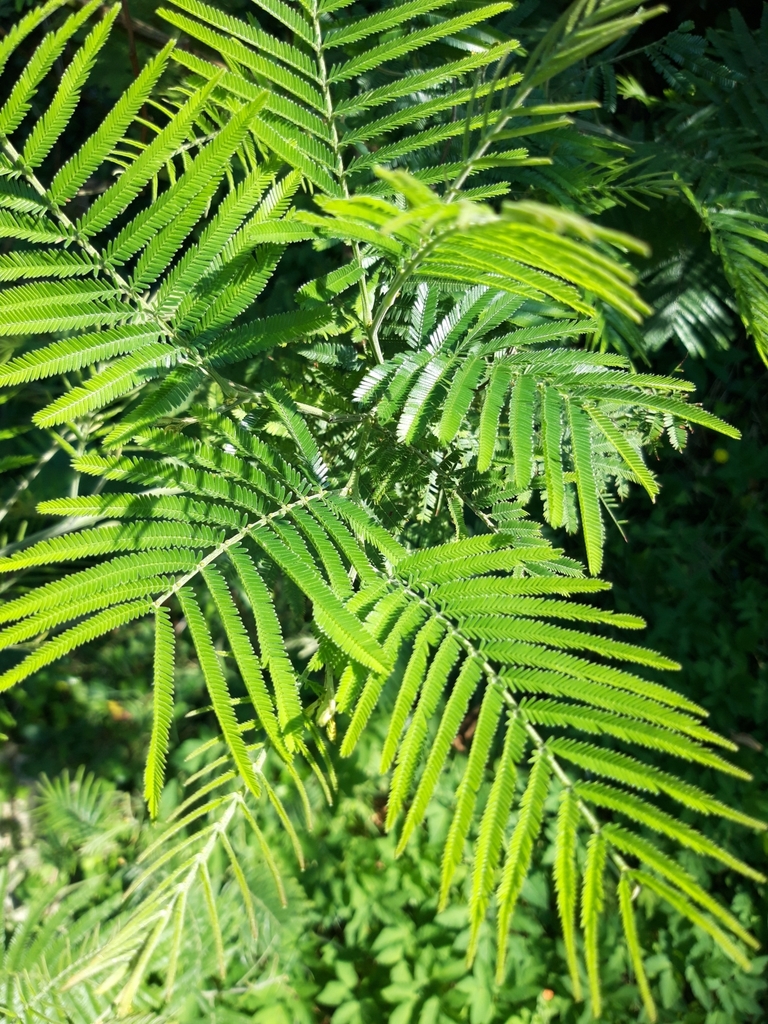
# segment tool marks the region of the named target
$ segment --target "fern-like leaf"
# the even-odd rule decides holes
[[[165,762],[168,748],[173,704],[173,687],[175,636],[168,610],[162,607],[155,612],[155,643],[153,705],[153,725],[145,772],[145,795],[152,817],[157,817],[164,780]]]
[[[593,1018],[601,1017],[602,1002],[599,966],[599,925],[604,902],[604,875],[607,852],[606,842],[600,833],[595,833],[588,842],[581,898],[581,923],[584,933],[585,955],[592,1011]]]
[[[498,916],[498,940],[497,981],[502,982],[505,972],[508,935],[513,913],[529,868],[535,842],[542,824],[544,803],[549,790],[551,775],[551,766],[544,752],[535,754],[527,786],[520,803],[519,816],[510,840],[503,873],[498,892],[499,911]]]
[[[562,928],[566,954],[566,959],[574,996],[577,1002],[582,1000],[582,989],[577,954],[575,922],[577,882],[576,861],[577,828],[580,816],[574,792],[569,788],[562,791],[558,812],[555,841],[554,879],[557,897],[557,906]]]

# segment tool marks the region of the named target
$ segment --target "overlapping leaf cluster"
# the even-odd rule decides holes
[[[5,338],[31,342],[0,367],[0,383],[13,388],[52,378],[54,392],[33,419],[71,459],[72,491],[38,506],[60,523],[9,545],[0,560],[16,589],[0,607],[0,645],[22,654],[0,677],[0,687],[13,686],[69,651],[139,617],[155,619],[154,722],[145,774],[150,812],[159,810],[173,713],[176,634],[189,629],[226,755],[212,744],[209,775],[171,822],[138,886],[161,877],[133,920],[71,983],[116,963],[132,965],[118,1004],[127,1013],[158,942],[173,928],[176,964],[189,891],[200,882],[218,935],[207,862],[215,843],[223,844],[248,907],[248,886],[226,834],[232,815],[243,813],[259,834],[253,805],[263,794],[271,801],[302,854],[293,823],[265,770],[266,758],[279,757],[301,796],[306,765],[332,798],[333,772],[327,749],[342,715],[341,755],[351,752],[381,703],[389,717],[381,771],[394,767],[385,827],[400,826],[400,849],[419,826],[467,713],[478,716],[444,853],[440,900],[448,901],[456,868],[472,851],[470,960],[495,890],[500,980],[514,911],[535,856],[548,795],[559,793],[554,877],[574,996],[584,989],[576,920],[581,924],[586,980],[595,1016],[600,1014],[599,925],[608,877],[615,881],[629,951],[649,1018],[655,1015],[632,914],[636,887],[647,887],[697,924],[742,965],[752,936],[667,853],[667,839],[756,878],[758,873],[668,811],[667,801],[754,827],[762,825],[676,778],[661,759],[677,756],[743,778],[717,750],[735,747],[703,723],[706,711],[643,673],[677,668],[669,659],[612,635],[643,622],[577,599],[602,589],[603,506],[631,482],[659,491],[641,450],[666,432],[678,446],[693,423],[736,434],[712,414],[684,399],[684,380],[638,373],[624,357],[588,350],[609,319],[631,326],[647,314],[628,256],[644,248],[625,234],[595,225],[569,205],[500,198],[513,192],[508,177],[557,160],[531,154],[521,141],[573,132],[569,115],[592,104],[546,102],[549,82],[653,16],[630,0],[577,0],[528,54],[493,26],[507,3],[464,8],[447,0],[412,0],[361,16],[340,0],[257,0],[258,20],[243,22],[196,0],[180,0],[160,15],[203,48],[202,54],[168,46],[148,63],[93,136],[54,171],[46,161],[74,115],[81,91],[119,9],[111,8],[75,46],[97,4],[85,7],[43,38],[0,110],[0,231],[17,246],[0,257],[0,325]],[[311,244],[328,258],[328,271],[302,285],[293,308],[265,317],[258,298],[280,279],[280,267]],[[302,673],[290,658],[273,593],[288,580],[311,610],[314,653]],[[582,525],[589,573],[551,544],[525,508],[538,492],[551,527]],[[68,44],[74,52],[48,107],[34,117],[32,99]],[[0,46],[3,59],[58,5],[31,11]],[[187,76],[159,100],[158,83],[172,58]],[[83,211],[74,200],[94,177],[103,187]],[[475,808],[482,781],[496,764],[486,805]],[[527,778],[520,804],[513,801],[519,771]]]

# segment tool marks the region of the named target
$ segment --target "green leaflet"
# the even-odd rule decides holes
[[[77,227],[84,235],[93,236],[110,224],[119,214],[123,212],[187,137],[195,120],[204,106],[212,87],[203,87],[150,143],[109,189],[96,199],[87,212],[78,222]]]
[[[632,886],[626,872],[622,872],[619,879],[618,886],[619,904],[624,932],[635,976],[646,1013],[650,1021],[654,1022],[658,1019],[655,1004],[650,989],[642,958],[642,952],[639,943],[632,904]]]
[[[13,181],[5,181],[0,183],[0,205],[6,209],[24,213],[45,214],[46,208],[40,197],[34,190],[24,183]],[[5,267],[2,274],[2,279],[13,279],[17,276],[24,276],[23,271],[14,273],[19,255],[22,261],[29,258],[29,254],[3,254],[3,261]],[[7,268],[10,261],[12,268]]]
[[[308,512],[299,509],[292,511],[291,516],[301,532],[312,545],[317,553],[323,566],[332,590],[336,596],[343,600],[350,598],[353,593],[352,585],[338,550],[329,539],[328,535]]]
[[[599,968],[599,925],[604,903],[604,875],[607,852],[606,842],[600,832],[591,836],[587,846],[587,855],[581,895],[581,923],[584,934],[585,956],[593,1017],[600,1018],[602,1004]]]
[[[592,419],[634,473],[640,483],[644,486],[650,497],[654,500],[658,492],[658,487],[651,473],[647,468],[641,456],[622,433],[615,426],[608,417],[596,409],[591,408],[587,411]]]
[[[416,638],[411,656],[400,686],[382,750],[381,761],[381,773],[389,770],[397,751],[401,734],[426,670],[430,647],[435,645],[441,638],[444,628],[437,619],[431,618],[422,628]]]
[[[120,550],[185,547],[192,549],[217,546],[223,539],[223,534],[203,526],[193,527],[185,523],[143,523],[100,527],[41,541],[32,547],[0,560],[0,571],[13,571],[30,566],[43,565],[98,555],[113,554]]]
[[[215,568],[207,567],[203,572],[203,578],[214,600],[241,675],[259,721],[277,750],[283,752],[283,745],[270,696],[266,688],[260,667],[231,594],[221,574]]]
[[[162,9],[157,12],[166,20],[189,35],[199,40],[229,59],[234,65],[241,64],[257,74],[267,79],[318,111],[323,111],[323,102],[321,94],[314,83],[310,84],[305,78],[294,73],[273,59],[261,56],[259,52],[245,46],[237,40],[223,33],[214,31],[203,25],[174,11]],[[279,42],[274,36],[270,48],[274,50],[279,48]],[[245,25],[237,31],[241,35],[248,35],[248,26]],[[253,44],[256,40],[247,40]]]
[[[222,833],[222,843],[226,851],[242,897],[248,919],[249,926],[252,937],[258,938],[258,927],[254,910],[252,895],[237,855],[225,833]]]
[[[20,285],[4,289],[0,295],[0,308],[6,317],[4,327],[7,333],[17,333],[19,328],[28,324],[45,323],[44,314],[69,307],[75,307],[80,305],[97,304],[114,296],[114,288],[104,282],[94,281],[68,281],[44,282]],[[36,306],[35,313],[31,318],[25,315],[33,302]]]
[[[267,395],[267,399],[293,438],[305,461],[320,485],[324,485],[328,472],[316,442],[307,428],[306,424],[299,414],[292,399],[281,385],[275,385]]]
[[[322,308],[299,310],[259,320],[222,332],[212,343],[207,353],[207,360],[215,366],[239,361],[267,349],[315,334],[335,333],[333,311]]]
[[[263,666],[268,668],[275,692],[275,699],[281,728],[287,735],[286,740],[289,750],[295,746],[292,735],[301,719],[301,709],[298,697],[298,682],[289,659],[285,652],[281,628],[274,607],[271,596],[244,548],[238,544],[229,549],[228,555],[234,566],[243,585],[256,621],[256,626]]]
[[[448,677],[461,656],[461,647],[451,635],[445,637],[437,651],[424,680],[411,723],[400,746],[396,766],[391,783],[386,822],[387,829],[391,828],[400,812],[406,799],[426,736],[428,722],[436,708]]]
[[[207,275],[216,273],[220,268],[221,254],[262,196],[271,176],[268,168],[256,167],[222,202],[215,216],[209,221],[196,244],[189,248],[178,263],[169,272],[157,290],[156,303],[158,313],[164,316],[178,316],[182,324],[195,300],[195,293],[189,289],[199,290],[202,282]]]
[[[315,618],[319,627],[356,660],[377,671],[386,672],[383,651],[352,614],[342,605],[318,574],[313,564],[302,559],[264,529],[255,531],[252,536],[258,545],[292,578],[313,603]]]
[[[577,954],[575,920],[577,884],[576,852],[577,840],[577,831],[580,815],[573,790],[569,787],[562,791],[558,812],[555,837],[554,881],[557,898],[557,906],[562,928],[568,969],[573,989],[574,998],[578,1003],[583,998]]]
[[[392,162],[405,156],[413,155],[424,149],[430,149],[448,140],[465,135],[467,128],[471,131],[479,129],[489,123],[495,123],[502,115],[497,111],[486,116],[480,116],[473,118],[466,123],[462,122],[432,127],[422,131],[414,132],[403,140],[384,145],[373,154],[355,157],[350,162],[348,169],[348,176],[357,175],[380,164]],[[527,151],[519,150],[519,157],[527,155]]]
[[[182,329],[192,328],[195,339],[228,323],[246,310],[263,291],[272,275],[283,253],[283,247],[270,245],[262,247],[257,258],[246,256],[234,259],[229,266],[219,273],[212,274],[197,301],[185,314],[181,324]]]
[[[38,276],[66,277],[75,276],[84,276],[93,272],[97,268],[94,262],[75,253],[39,250],[30,252],[18,252],[2,254],[0,258],[0,280],[9,281]],[[17,190],[23,196],[25,191],[23,187],[12,182],[0,185],[0,189],[7,188],[9,192],[0,196],[0,202],[13,197]],[[22,201],[26,202],[25,195]]]
[[[371,140],[383,135],[391,129],[408,125],[460,104],[469,104],[501,89],[506,85],[515,85],[520,79],[519,73],[514,73],[499,81],[493,81],[467,88],[459,89],[446,95],[439,95],[405,109],[397,110],[390,114],[365,122],[359,127],[344,132],[341,137],[341,142],[344,147]],[[494,191],[500,186],[486,186],[484,190],[489,189],[488,197],[506,193],[509,186],[501,186],[501,191]],[[409,154],[409,148],[404,148],[402,153]],[[472,198],[480,198],[476,194]],[[419,133],[423,138],[425,133]]]
[[[530,580],[519,581],[486,577],[473,581],[485,589],[485,593],[474,593],[465,586],[461,586],[456,597],[451,599],[452,611],[488,616],[496,614],[515,615],[536,618],[543,617],[599,623],[632,629],[642,629],[645,625],[644,620],[632,615],[604,611],[577,602],[556,600],[522,595],[526,593],[525,584],[531,584]],[[515,592],[515,586],[518,582],[523,584]],[[568,585],[563,581],[563,589]]]
[[[34,333],[50,333],[66,330],[79,330],[91,326],[106,326],[128,321],[133,313],[131,307],[117,300],[113,289],[107,285],[87,283],[72,298],[70,292],[62,289],[62,296],[40,296],[49,299],[37,313],[36,307],[27,306],[2,312],[4,319],[3,327],[5,335],[26,335]]]
[[[241,735],[236,717],[232,708],[231,699],[222,668],[207,625],[193,592],[188,587],[178,590],[178,597],[190,630],[214,709],[226,743],[241,776],[255,796],[259,796],[261,788]]]
[[[495,554],[510,547],[505,538],[496,534],[484,533],[468,538],[439,545],[433,545],[416,551],[399,561],[397,568],[400,574],[407,574],[417,579],[424,578],[433,583],[435,573],[440,571],[443,567],[458,568],[459,563],[469,576],[483,572],[483,568],[475,569],[476,561],[489,553]]]
[[[551,749],[561,757],[587,770],[621,782],[632,787],[655,793],[659,790],[655,777],[656,771],[652,768],[635,761],[624,754],[606,750],[578,740],[556,737],[551,742]]]
[[[478,472],[484,472],[490,467],[497,442],[498,423],[511,377],[511,368],[506,362],[497,362],[492,370],[489,381],[488,390],[483,403],[480,420],[478,438]]]
[[[483,667],[474,659],[467,659],[463,665],[447,703],[441,719],[437,734],[432,744],[425,768],[407,815],[398,844],[398,851],[403,851],[412,832],[422,820],[449,752],[451,744],[465,715],[470,700],[481,677]]]
[[[552,387],[546,387],[542,404],[542,439],[547,501],[547,513],[549,521],[553,527],[563,526],[564,516],[565,488],[561,455],[562,431],[562,403],[558,392]]]
[[[515,468],[515,486],[522,491],[528,487],[533,472],[534,416],[535,381],[529,376],[524,375],[518,378],[512,390],[510,405],[510,438]]]
[[[39,426],[51,426],[81,418],[84,414],[103,407],[123,395],[133,390],[144,381],[158,375],[163,367],[174,362],[176,353],[170,346],[161,342],[148,342],[136,351],[117,360],[91,378],[85,386],[77,387],[52,403],[34,417]]]
[[[447,904],[451,882],[456,869],[461,860],[475,805],[478,791],[483,780],[487,761],[503,707],[503,693],[500,686],[488,686],[484,695],[464,774],[457,793],[456,806],[443,853],[440,899],[441,909]]]
[[[166,592],[172,586],[172,580],[168,577],[149,576],[130,582],[122,582],[118,591],[93,591],[77,600],[67,601],[50,610],[29,616],[19,622],[0,631],[0,648],[8,648],[50,631],[61,624],[102,609],[117,602],[149,597]]]
[[[10,56],[22,41],[42,22],[51,14],[63,5],[64,0],[49,0],[49,2],[28,12],[8,30],[0,44],[0,72],[3,70]]]
[[[356,704],[353,716],[341,747],[341,756],[348,756],[353,750],[378,700],[384,685],[389,677],[389,672],[379,673],[373,672],[368,677]],[[391,627],[383,647],[386,656],[394,661],[399,647],[419,625],[424,617],[425,611],[417,604],[411,603]],[[392,614],[398,614],[403,601],[402,596],[396,593],[387,596],[380,604],[392,598]],[[350,701],[340,689],[339,706],[342,711],[347,707]],[[377,633],[381,634],[389,624],[385,618]],[[407,684],[404,678],[403,690]]]
[[[111,495],[105,499],[59,499],[54,503],[45,503],[44,508],[55,513],[71,509],[95,515],[109,514],[120,517],[134,518],[142,516],[202,522],[242,530],[247,527],[247,519],[241,510],[263,515],[266,506],[258,492],[246,486],[236,484],[213,474],[184,468],[174,470],[162,462],[146,459],[124,459],[104,460],[93,457],[77,460],[78,471],[98,476],[102,474],[110,479],[134,481],[142,480],[165,486],[180,484],[191,494],[203,496],[214,501],[196,501],[185,497],[167,496],[162,498],[142,497],[135,495]]]
[[[268,110],[301,131],[309,132],[317,138],[327,143],[330,139],[330,134],[327,126],[314,110],[310,110],[291,99],[272,89],[266,104]],[[177,62],[207,80],[217,78],[221,85],[239,99],[252,100],[258,95],[259,91],[253,83],[241,75],[228,71],[221,74],[219,68],[195,55],[184,51],[175,51],[173,56]],[[280,47],[286,44],[270,36],[270,47]],[[238,21],[238,32],[248,32],[252,27]],[[274,64],[269,68],[274,72]]]
[[[736,295],[741,318],[748,332],[753,338],[761,358],[766,362],[768,318],[766,314],[766,277],[764,269],[766,263],[765,248],[768,243],[768,233],[764,228],[764,220],[739,207],[738,203],[728,203],[728,209],[702,207],[694,200],[694,205],[710,233],[713,250],[719,255],[726,275]],[[742,43],[750,38],[745,30],[742,34]],[[738,23],[734,17],[734,26]]]
[[[436,356],[424,369],[420,374],[407,399],[397,426],[397,434],[398,440],[408,443],[413,442],[420,432],[429,406],[435,402],[436,396],[439,392],[440,385],[449,365],[445,359]]]
[[[604,834],[611,845],[635,857],[653,869],[718,919],[743,942],[753,948],[758,948],[757,941],[744,928],[738,920],[715,900],[677,863],[657,849],[653,844],[642,838],[615,824],[609,824],[604,827]]]
[[[522,595],[590,593],[610,589],[610,585],[604,581],[586,578],[577,579],[564,577],[541,578],[529,577],[497,577],[486,576],[478,578],[461,580],[440,585],[432,589],[432,596],[438,603],[455,599],[471,601],[488,597],[499,597],[503,599]]]
[[[340,518],[348,522],[352,529],[359,534],[361,538],[370,543],[380,551],[393,565],[397,565],[404,557],[406,550],[389,532],[381,527],[369,510],[349,500],[333,494],[329,494],[326,499],[330,508],[338,514]]]
[[[105,448],[116,447],[124,444],[141,432],[157,424],[160,420],[169,418],[179,413],[186,407],[205,380],[204,372],[197,368],[183,365],[175,367],[154,390],[145,395],[138,405],[124,416],[119,424],[109,432],[104,441]]]
[[[551,766],[545,752],[539,752],[534,757],[527,786],[521,801],[518,820],[510,840],[501,881],[498,891],[498,927],[497,981],[501,983],[505,975],[507,941],[512,916],[530,865],[534,844],[542,824],[544,802],[548,793],[551,774]]]
[[[443,404],[443,409],[438,428],[439,441],[443,444],[447,444],[453,441],[465,416],[474,396],[474,391],[484,370],[484,362],[477,355],[466,360],[454,378]]]
[[[615,713],[620,716],[631,716],[665,728],[675,730],[699,740],[706,740],[726,747],[729,743],[700,725],[696,718],[682,714],[662,704],[637,694],[625,692],[580,678],[570,679],[556,673],[537,669],[518,668],[501,672],[500,676],[511,691],[528,695],[545,694],[552,696],[561,696],[581,701],[593,707]],[[592,751],[582,750],[577,747],[568,747],[568,755],[592,757]],[[622,770],[620,765],[606,762],[606,768]],[[546,705],[547,709],[556,712],[555,706]],[[629,770],[627,778],[634,774]],[[633,775],[634,782],[640,777]],[[596,770],[596,764],[589,770]],[[533,716],[538,715],[538,707]],[[625,755],[616,755],[619,759]]]
[[[593,467],[593,450],[589,422],[581,410],[569,403],[567,409],[570,428],[577,488],[589,568],[592,575],[598,575],[602,567],[603,533],[603,525]]]
[[[340,195],[340,190],[333,178],[323,165],[324,161],[319,159],[323,152],[318,143],[310,137],[304,136],[292,126],[283,122],[272,124],[264,118],[256,118],[251,129],[263,143],[311,182],[316,185],[323,191],[333,195]]]
[[[0,384],[9,386],[79,369],[94,362],[118,356],[157,342],[159,338],[158,330],[150,325],[111,328],[97,334],[89,333],[53,343],[8,361],[0,366]]]
[[[689,710],[697,714],[704,714],[703,710],[684,697],[667,688],[614,668],[585,660],[560,652],[552,652],[531,644],[504,642],[493,642],[486,645],[487,652],[501,663],[552,670],[579,679],[587,679],[653,698],[663,704]]]
[[[536,621],[516,620],[504,616],[479,614],[465,617],[464,625],[468,635],[482,637],[485,633],[490,640],[502,636],[506,639],[546,644],[550,646],[591,650],[607,658],[630,661],[663,670],[679,670],[680,665],[649,649]]]
[[[508,9],[508,3],[496,3],[441,22],[430,28],[412,31],[404,38],[369,48],[365,53],[341,65],[333,65],[330,69],[329,82],[345,81],[381,64],[415,50],[454,32],[458,32],[484,19]]]
[[[484,919],[494,884],[494,880],[507,820],[514,796],[516,777],[516,766],[523,754],[527,738],[523,724],[517,716],[511,716],[506,733],[503,751],[496,767],[493,784],[482,816],[475,853],[469,909],[470,915],[470,941],[467,953],[468,962],[472,963],[477,951],[478,933]]]
[[[413,74],[394,82],[363,92],[357,96],[342,100],[336,104],[336,109],[339,114],[348,116],[369,109],[381,106],[405,95],[413,94],[430,89],[482,67],[490,65],[505,58],[509,53],[519,49],[520,45],[516,40],[509,40],[455,61],[442,64],[442,66]]]
[[[567,760],[595,773],[640,790],[652,793],[665,792],[684,805],[704,814],[712,813],[744,823],[761,830],[765,828],[764,824],[730,809],[710,797],[698,788],[682,782],[652,766],[645,765],[627,755],[570,739],[556,738],[550,741],[551,748]]]
[[[144,790],[151,817],[157,817],[163,785],[173,707],[173,688],[175,636],[168,609],[160,606],[155,613],[155,643],[153,701],[153,723],[145,771]]]
[[[310,24],[303,14],[291,7],[283,0],[257,0],[257,5],[269,14],[281,22],[289,29],[294,32],[306,43],[313,46],[314,38]]]
[[[383,32],[392,27],[402,24],[414,16],[433,12],[445,6],[451,0],[409,0],[409,2],[397,4],[393,9],[385,10],[353,22],[341,28],[330,29],[326,36],[326,47],[331,49],[357,42],[375,33]]]
[[[222,165],[219,176],[213,176],[206,181],[204,186],[196,195],[184,196],[179,203],[176,216],[152,240],[142,253],[131,278],[131,286],[137,290],[145,290],[165,271],[189,234],[208,206],[219,184],[219,177],[225,169]]]
[[[49,220],[36,218],[0,209],[0,237],[6,238],[8,237],[27,241],[51,244],[66,242],[70,236],[70,230],[59,225]]]
[[[354,536],[333,514],[323,503],[312,503],[309,510],[322,526],[326,533],[349,562],[352,570],[357,573],[364,587],[376,583],[378,578],[375,572],[371,567],[365,552]]]
[[[0,606],[0,622],[5,622],[60,608],[64,594],[73,603],[99,592],[144,578],[160,578],[167,573],[191,571],[197,563],[196,552],[180,549],[169,551],[150,551],[114,557],[108,562],[54,580]]]
[[[586,708],[580,708],[552,700],[527,699],[521,703],[527,720],[536,723],[554,726],[570,725],[578,729],[598,734],[603,733],[625,739],[643,746],[647,746],[712,767],[744,779],[747,773],[714,754],[707,748],[703,747],[680,735],[658,726],[635,721],[628,717]]]
[[[277,39],[269,33],[227,15],[215,8],[194,0],[173,0],[175,5],[188,13],[221,29],[225,34],[239,38],[253,46],[299,71],[310,79],[316,77],[316,69],[311,59],[300,48]]]
[[[703,425],[733,438],[741,437],[740,432],[715,416],[698,406],[661,395],[644,395],[638,403],[651,411],[666,413],[686,421]],[[579,397],[589,400],[601,400],[619,405],[638,400],[637,393],[625,388],[610,388],[595,386],[584,388]],[[633,380],[630,376],[628,384]]]
[[[253,103],[244,105],[210,144],[204,147],[173,185],[159,196],[153,204],[139,213],[107,244],[108,258],[118,266],[147,246],[135,273],[140,276],[142,265],[154,261],[161,271],[165,270],[177,250],[173,246],[173,235],[167,235],[174,230],[173,223],[182,213],[186,217],[188,204],[202,194],[208,193],[208,201],[213,194],[216,185],[226,171],[227,162],[244,139],[247,128],[247,116],[258,110],[263,102],[263,93],[259,93]],[[184,234],[177,240],[179,245]],[[167,255],[161,255],[164,248]]]

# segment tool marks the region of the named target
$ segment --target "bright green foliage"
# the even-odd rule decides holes
[[[694,424],[737,438],[737,430],[692,401],[684,378],[643,373],[609,346],[637,336],[648,313],[631,260],[646,253],[644,243],[594,221],[593,183],[501,203],[525,175],[561,172],[557,156],[532,153],[542,134],[581,144],[568,115],[592,108],[588,99],[547,100],[553,82],[654,15],[631,0],[577,0],[526,55],[492,21],[510,6],[412,0],[360,17],[347,4],[256,0],[259,20],[243,21],[196,0],[176,0],[161,17],[222,58],[217,64],[170,44],[146,65],[100,127],[44,185],[51,149],[63,138],[117,11],[108,11],[74,51],[51,102],[29,129],[31,102],[53,65],[96,10],[85,6],[43,39],[0,110],[0,232],[19,246],[0,258],[0,332],[26,349],[0,366],[0,383],[15,388],[53,378],[54,394],[32,419],[71,460],[71,493],[38,504],[58,525],[9,545],[0,558],[13,590],[0,607],[0,647],[23,654],[0,677],[3,690],[123,624],[151,616],[156,628],[153,716],[144,787],[152,816],[161,814],[174,708],[176,650],[185,630],[203,676],[218,733],[197,749],[196,787],[140,858],[147,865],[131,885],[134,911],[66,981],[70,989],[109,968],[122,971],[118,1013],[130,1013],[152,961],[167,946],[167,990],[173,990],[192,901],[208,914],[211,955],[225,978],[228,958],[211,860],[218,845],[229,860],[251,930],[257,913],[229,825],[245,819],[282,895],[276,864],[256,821],[258,801],[269,802],[303,864],[293,813],[269,778],[273,757],[311,819],[305,775],[332,801],[336,780],[323,733],[346,756],[383,720],[382,772],[392,771],[384,826],[398,831],[397,855],[416,840],[450,761],[460,762],[456,799],[442,854],[440,901],[445,906],[465,861],[470,867],[468,962],[475,960],[495,892],[498,982],[504,981],[510,933],[555,806],[554,879],[574,997],[583,994],[576,902],[593,1016],[600,1016],[600,923],[615,888],[629,951],[648,1016],[653,1014],[632,907],[636,884],[662,898],[744,967],[751,937],[656,841],[659,836],[757,880],[761,873],[663,808],[654,798],[759,829],[765,826],[672,775],[660,762],[669,755],[743,780],[749,776],[720,753],[737,747],[705,724],[706,710],[648,674],[680,667],[662,654],[614,636],[644,623],[580,599],[600,591],[607,510],[637,482],[655,499],[660,489],[642,453],[665,433],[678,448]],[[706,212],[743,314],[759,339],[761,262],[741,238],[764,238]],[[311,621],[306,668],[299,671],[284,629],[284,599]],[[329,258],[286,302],[279,299],[283,270],[310,250]],[[589,574],[543,534],[535,495],[551,528],[581,529]],[[152,137],[138,137],[171,57],[185,82],[153,105]],[[607,208],[651,186],[618,184],[610,164],[599,184]],[[108,161],[121,168],[84,210],[70,204]],[[451,754],[474,712],[478,720],[467,759]]]
[[[599,1018],[601,1014],[601,991],[599,973],[598,929],[604,902],[604,877],[607,851],[603,836],[597,832],[591,837],[587,846],[587,853],[581,898],[581,922],[584,932],[585,956],[593,1016]]]
[[[173,703],[174,643],[173,627],[166,608],[162,607],[155,612],[155,629],[153,729],[148,752],[145,779],[145,795],[152,818],[158,815],[164,779],[165,759],[168,747]]]
[[[578,962],[575,923],[576,895],[576,865],[575,858],[577,842],[577,831],[579,819],[579,810],[574,792],[571,788],[563,790],[558,811],[555,852],[554,879],[557,895],[558,912],[562,923],[567,964],[575,999],[582,1000],[582,989]],[[620,885],[624,880],[622,875]]]
[[[625,871],[620,877],[618,885],[619,900],[623,926],[632,963],[646,1013],[651,1021],[656,1021],[657,1015],[656,1008],[650,991],[637,936],[637,932],[632,905],[632,898],[631,883]]]

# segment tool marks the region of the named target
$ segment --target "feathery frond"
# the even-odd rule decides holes
[[[300,761],[332,799],[333,769],[320,730],[348,756],[378,716],[386,715],[380,769],[392,772],[385,827],[398,830],[398,854],[419,831],[467,716],[477,716],[442,854],[440,907],[468,867],[470,963],[495,893],[500,983],[515,912],[554,804],[554,884],[573,993],[582,998],[576,899],[593,1017],[600,1014],[600,924],[613,876],[630,959],[648,1017],[655,1016],[633,912],[634,887],[645,887],[695,924],[742,966],[753,936],[667,852],[673,843],[757,880],[761,873],[665,809],[668,798],[690,811],[760,829],[765,825],[673,775],[668,755],[743,779],[749,776],[725,756],[735,745],[705,724],[706,710],[653,676],[679,667],[664,655],[615,636],[643,621],[597,606],[607,510],[636,482],[655,500],[660,488],[643,455],[666,433],[678,447],[695,425],[736,438],[739,432],[688,398],[685,379],[638,371],[624,353],[643,347],[644,282],[664,306],[647,329],[647,348],[678,330],[697,351],[696,295],[715,295],[710,334],[722,340],[735,308],[760,345],[765,332],[766,220],[757,189],[735,195],[729,165],[686,184],[657,169],[641,174],[618,144],[576,129],[570,116],[596,106],[567,85],[590,58],[658,13],[631,0],[577,0],[526,52],[493,21],[511,5],[409,0],[359,15],[343,0],[255,0],[265,27],[197,0],[176,0],[159,14],[213,58],[169,44],[149,60],[95,132],[51,172],[117,14],[91,2],[43,37],[0,109],[0,232],[14,247],[0,256],[0,334],[9,341],[0,383],[15,391],[35,385],[34,428],[56,445],[47,457],[14,452],[2,466],[27,473],[11,502],[58,449],[70,459],[70,494],[37,505],[58,524],[9,543],[0,555],[10,594],[0,606],[0,648],[11,654],[0,689],[16,685],[72,650],[139,618],[155,619],[154,713],[144,782],[151,816],[160,815],[173,718],[176,633],[187,629],[207,691],[215,736],[200,748],[191,792],[145,851],[115,928],[54,979],[63,993],[110,970],[119,1014],[129,1014],[151,962],[163,953],[170,991],[178,972],[191,905],[206,916],[207,945],[223,977],[229,961],[214,848],[228,861],[245,918],[256,929],[254,898],[231,826],[245,820],[284,900],[275,859],[257,824],[257,801],[269,801],[302,864],[300,835],[266,767],[275,756],[310,818]],[[684,259],[639,275],[632,263],[647,247],[593,217],[621,200],[672,195],[677,188],[707,227],[715,253],[681,299],[668,290]],[[670,40],[652,52],[662,74],[677,85],[720,66],[700,44]],[[548,526],[583,532],[588,570],[557,548],[525,510],[539,494]],[[0,66],[58,5],[31,11],[0,42]],[[172,58],[182,78],[162,94],[157,85]],[[680,145],[696,150],[698,128],[691,120]],[[309,660],[302,669],[293,653],[297,633]],[[731,53],[729,37],[720,33],[711,47]],[[738,132],[755,130],[743,109]]]

